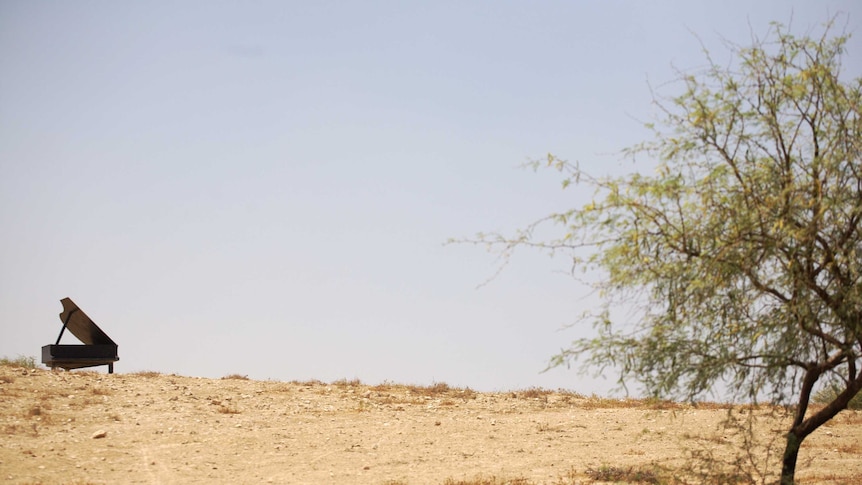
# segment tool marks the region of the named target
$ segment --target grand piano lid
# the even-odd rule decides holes
[[[89,345],[118,345],[97,326],[70,298],[65,298],[61,300],[64,310],[59,315],[61,322],[66,323],[66,328],[83,343]]]

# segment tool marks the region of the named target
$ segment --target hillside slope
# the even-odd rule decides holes
[[[530,483],[588,483],[603,466],[655,471],[664,477],[679,474],[691,464],[691,451],[701,451],[727,462],[741,435],[720,425],[729,412],[720,406],[693,407],[676,404],[610,400],[536,390],[484,394],[440,384],[428,387],[393,385],[366,386],[356,382],[308,383],[260,382],[241,378],[209,379],[147,373],[106,375],[93,372],[68,372],[0,366],[0,479],[10,483],[262,483],[441,484],[447,479],[462,480],[481,476],[503,479],[523,478]],[[805,442],[797,476],[805,483],[862,483],[862,413],[846,412]],[[756,434],[765,440],[787,425],[782,416],[759,419]],[[748,411],[735,408],[732,415],[746,419]],[[754,455],[761,461],[767,453],[759,447]],[[754,414],[766,416],[770,411],[761,409]],[[771,453],[780,453],[782,442]]]

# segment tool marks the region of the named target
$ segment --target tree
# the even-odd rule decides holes
[[[597,287],[602,300],[601,307],[582,318],[594,324],[596,337],[577,340],[550,361],[553,367],[580,358],[592,366],[618,368],[621,385],[634,379],[652,396],[696,400],[722,382],[739,398],[787,403],[795,399],[794,418],[786,437],[780,483],[793,484],[798,451],[805,438],[844,409],[862,387],[862,121],[862,78],[849,82],[841,79],[841,61],[848,35],[833,36],[828,24],[821,37],[795,37],[784,27],[774,23],[765,39],[756,39],[751,47],[728,46],[735,61],[726,67],[709,60],[708,68],[698,73],[680,73],[683,94],[661,102],[653,139],[626,151],[636,159],[645,157],[658,165],[654,173],[598,177],[552,155],[535,165],[549,165],[563,173],[563,187],[590,187],[596,192],[593,203],[544,218],[514,235],[481,235],[471,242],[486,244],[508,258],[517,247],[534,247],[568,255],[574,268],[602,275]],[[811,393],[821,379],[839,382],[839,392],[822,408],[809,407]],[[559,237],[540,240],[532,237],[538,225],[556,226]],[[637,310],[622,318],[611,310],[622,304]]]

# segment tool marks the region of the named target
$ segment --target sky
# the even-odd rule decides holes
[[[40,346],[54,343],[62,326],[60,298],[71,297],[120,347],[115,372],[154,371],[215,378],[238,373],[254,379],[389,382],[424,385],[439,382],[488,392],[540,387],[601,394],[613,393],[614,372],[581,374],[579,366],[544,370],[550,358],[576,338],[592,335],[589,326],[568,327],[597,297],[567,273],[566,260],[522,250],[494,280],[500,261],[480,247],[444,244],[447,240],[495,231],[510,233],[550,213],[586,203],[592,195],[576,188],[562,190],[558,173],[522,169],[523,163],[552,153],[597,174],[643,170],[620,155],[622,149],[649,137],[642,124],[658,116],[651,90],[673,96],[677,71],[704,67],[704,46],[720,61],[729,59],[724,40],[745,45],[778,20],[798,34],[814,31],[834,14],[844,13],[839,26],[852,34],[844,69],[852,77],[862,76],[862,5],[854,1],[431,1],[231,1],[137,2],[0,0],[0,356],[40,356]],[[62,343],[78,343],[67,333]]]

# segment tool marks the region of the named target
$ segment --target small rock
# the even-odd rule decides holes
[[[94,439],[98,439],[105,438],[107,435],[107,431],[103,430],[98,430],[93,434],[91,438]]]

